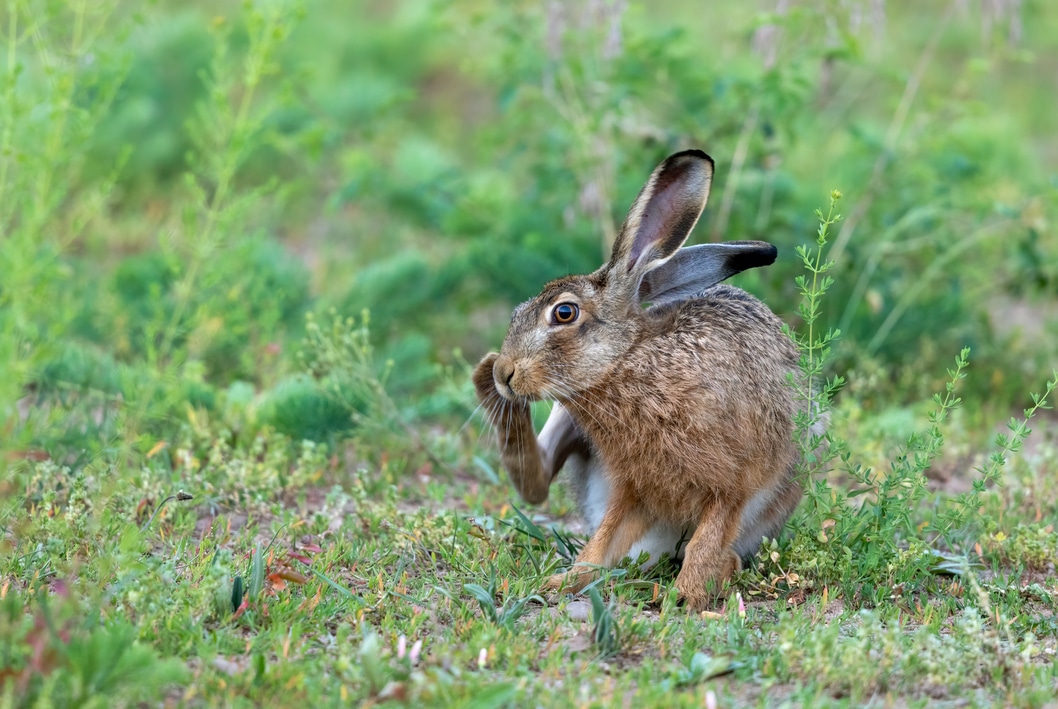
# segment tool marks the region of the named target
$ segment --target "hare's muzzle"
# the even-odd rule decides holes
[[[517,368],[515,362],[509,358],[502,355],[496,359],[493,368],[493,377],[498,392],[505,398],[512,401],[522,398],[513,390]]]

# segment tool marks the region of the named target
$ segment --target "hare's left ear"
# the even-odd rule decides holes
[[[669,156],[654,171],[633,204],[615,242],[611,258],[605,269],[612,284],[628,298],[637,298],[640,281],[646,273],[664,263],[680,248],[690,234],[707,202],[713,174],[713,160],[700,150],[689,150]]]
[[[773,264],[778,253],[775,246],[764,241],[733,241],[718,243],[708,243],[679,249],[672,258],[645,274],[639,285],[638,295],[641,303],[649,302],[656,306],[688,299],[740,272]]]

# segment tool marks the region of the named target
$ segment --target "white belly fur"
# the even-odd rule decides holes
[[[568,482],[589,532],[593,534],[602,521],[611,491],[609,481],[599,456],[587,458],[578,454],[571,454],[564,466]],[[633,546],[627,556],[636,561],[644,551],[650,558],[643,566],[648,567],[656,563],[666,553],[678,559],[683,559],[686,542],[693,530],[685,529],[660,522],[653,527]],[[760,546],[762,535],[761,515],[770,507],[771,500],[778,490],[766,489],[757,493],[744,508],[741,519],[739,536],[733,546],[733,550],[740,558],[755,553]]]
[[[571,454],[564,466],[568,481],[589,532],[593,533],[598,527],[605,513],[611,489],[605,470],[598,456],[586,458],[578,454]],[[656,564],[664,553],[682,560],[685,544],[680,544],[685,532],[676,526],[659,523],[654,526],[637,542],[633,545],[628,555],[632,560],[638,560],[644,551],[649,555],[649,560],[642,564],[644,568]]]

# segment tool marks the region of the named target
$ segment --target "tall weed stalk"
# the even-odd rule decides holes
[[[14,454],[31,443],[34,431],[26,423],[29,414],[20,400],[42,363],[54,354],[73,312],[65,284],[70,274],[63,255],[106,211],[119,164],[106,171],[112,177],[94,183],[81,180],[93,132],[107,111],[120,86],[127,61],[119,47],[124,31],[111,17],[117,3],[14,3],[8,3],[0,26],[0,273],[0,432],[0,448]]]
[[[275,106],[270,102],[257,100],[264,81],[278,70],[275,55],[294,27],[297,9],[287,4],[260,6],[246,4],[244,28],[248,45],[241,63],[234,63],[229,55],[232,27],[226,20],[213,24],[215,52],[207,80],[208,97],[198,108],[195,118],[188,127],[194,148],[189,156],[190,168],[183,181],[189,198],[182,209],[175,237],[163,235],[162,245],[179,264],[171,312],[158,316],[147,333],[147,360],[159,376],[152,377],[140,393],[127,427],[130,434],[138,432],[152,411],[165,413],[170,407],[158,408],[156,398],[167,381],[199,377],[189,336],[193,331],[208,339],[217,327],[209,321],[212,309],[196,309],[199,291],[205,288],[209,266],[235,238],[251,228],[252,215],[275,185],[271,183],[252,189],[240,189],[236,177],[250,154],[268,141],[265,123]]]
[[[843,377],[825,377],[826,364],[841,331],[829,329],[822,333],[818,323],[823,297],[835,281],[829,274],[835,262],[823,258],[832,226],[842,218],[835,211],[841,193],[833,192],[828,213],[817,212],[819,223],[815,248],[797,248],[806,273],[795,279],[803,300],[799,308],[804,332],[791,332],[801,351],[801,378],[793,384],[804,405],[795,420],[807,504],[803,505],[794,552],[806,567],[815,569],[824,583],[840,582],[866,596],[887,592],[895,584],[920,583],[934,573],[939,557],[956,546],[954,538],[970,536],[984,526],[981,497],[991,485],[1002,484],[1002,471],[1010,454],[1018,450],[1030,431],[1027,424],[1039,409],[1047,408],[1047,399],[1058,384],[1058,372],[1046,385],[1044,394],[1032,394],[1033,406],[1025,410],[1023,420],[1012,419],[1008,425],[1011,435],[1000,434],[987,464],[979,469],[970,492],[942,500],[931,522],[923,508],[929,491],[925,474],[944,448],[944,425],[962,401],[956,392],[969,367],[969,348],[962,348],[949,372],[944,391],[933,395],[933,407],[922,430],[912,434],[884,472],[859,465],[848,442],[824,430],[833,396],[844,383]],[[832,471],[849,481],[849,485],[832,486],[827,477]],[[942,540],[946,549],[938,550],[935,545]]]

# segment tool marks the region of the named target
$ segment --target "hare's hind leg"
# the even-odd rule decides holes
[[[715,594],[708,588],[711,582],[727,579],[733,573],[741,568],[739,559],[730,548],[738,533],[740,509],[730,501],[714,500],[705,506],[698,525],[687,545],[683,564],[675,582],[680,595],[689,606],[697,610],[701,610]]]
[[[561,403],[555,402],[551,412],[537,438],[540,453],[545,474],[554,479],[572,455],[576,455],[588,462],[592,459],[592,453],[587,439],[577,426],[573,418]]]
[[[611,496],[607,509],[598,528],[579,553],[570,571],[550,577],[541,590],[546,591],[557,591],[562,590],[574,593],[579,592],[595,578],[600,567],[609,568],[626,556],[634,543],[641,539],[654,522],[630,492],[617,487]]]
[[[803,493],[802,485],[791,470],[777,488],[759,493],[752,498],[744,510],[741,520],[741,530],[733,545],[733,550],[743,561],[743,565],[747,565],[756,554],[761,545],[762,538],[778,538],[788,520],[800,503]]]

